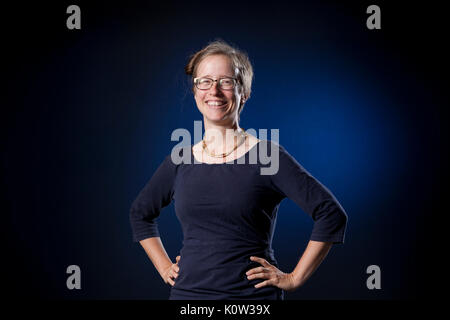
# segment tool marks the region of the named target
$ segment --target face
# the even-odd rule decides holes
[[[225,90],[218,87],[218,82],[215,82],[211,88],[207,90],[200,90],[194,86],[194,95],[197,106],[199,110],[203,115],[205,120],[219,124],[223,124],[235,121],[237,121],[238,110],[241,100],[241,95],[239,92],[239,86],[237,83],[234,89],[230,90]],[[203,59],[198,66],[196,77],[200,78],[207,77],[216,80],[226,77],[236,77],[230,60],[227,56],[221,55],[211,55]]]

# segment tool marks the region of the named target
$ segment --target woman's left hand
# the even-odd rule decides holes
[[[247,277],[249,280],[256,279],[265,279],[265,280],[255,285],[256,288],[259,288],[271,285],[279,288],[286,291],[292,291],[297,289],[292,273],[285,273],[281,271],[277,268],[266,261],[265,259],[257,257],[251,256],[250,260],[260,263],[263,267],[257,267],[250,270],[246,272]]]

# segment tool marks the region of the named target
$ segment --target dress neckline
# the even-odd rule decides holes
[[[193,145],[191,145],[191,159],[193,164],[215,165],[220,165],[229,164],[227,165],[233,164],[237,164],[239,163],[235,163],[239,160],[244,157],[247,157],[248,154],[262,142],[262,140],[259,140],[256,144],[251,147],[248,151],[236,159],[230,160],[228,162],[216,163],[212,163],[202,162],[197,160],[194,155],[193,149]],[[247,162],[248,161],[244,162],[247,163]]]

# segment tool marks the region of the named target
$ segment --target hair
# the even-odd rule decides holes
[[[251,88],[253,77],[253,68],[246,52],[230,45],[222,40],[215,40],[200,50],[190,56],[189,60],[184,69],[187,75],[191,76],[191,80],[197,76],[197,72],[198,66],[203,59],[209,56],[216,55],[225,55],[230,59],[233,69],[234,70],[238,70],[236,76],[238,82],[240,86],[241,94],[245,97],[245,101],[249,100],[251,93]],[[238,112],[240,114],[245,104],[241,102]],[[194,89],[193,85],[191,89]]]

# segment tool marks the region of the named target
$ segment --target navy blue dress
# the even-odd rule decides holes
[[[135,242],[152,237],[159,237],[156,219],[159,215],[162,208],[174,201],[176,215],[181,223],[183,234],[183,246],[180,252],[179,273],[168,299],[199,300],[218,299],[222,300],[233,299],[284,300],[284,291],[274,286],[258,288],[253,287],[263,279],[248,280],[245,274],[248,270],[262,265],[250,260],[250,255],[264,258],[270,263],[278,267],[272,247],[272,241],[279,204],[285,198],[289,198],[313,218],[314,224],[310,240],[338,243],[343,243],[347,220],[347,214],[330,191],[303,168],[282,146],[266,140],[262,140],[234,163],[216,164],[198,163],[189,149],[180,149],[180,156],[188,150],[190,160],[176,165],[169,154],[164,160],[134,201],[130,210],[130,221]],[[278,170],[269,174],[261,174],[261,169],[271,167],[259,152],[263,146],[270,156],[274,150],[278,150]]]

